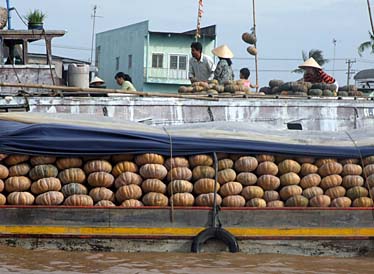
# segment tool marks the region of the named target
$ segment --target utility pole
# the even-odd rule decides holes
[[[355,72],[351,70],[352,68],[352,64],[356,63],[356,60],[352,60],[348,59],[346,62],[347,66],[348,64],[347,77],[347,83],[348,93],[350,90],[350,81],[351,75]]]
[[[10,0],[6,0],[7,7],[8,13],[8,28],[9,30],[13,29],[11,27],[11,11],[15,9],[12,6],[11,8]]]
[[[257,37],[256,28],[256,11],[255,0],[252,0],[253,10],[253,33],[256,38],[258,38]],[[255,61],[256,79],[256,92],[260,91],[259,90],[259,85],[258,68],[258,50],[257,53],[255,56]],[[257,39],[254,45],[257,50]]]
[[[334,76],[335,71],[335,67],[336,51],[336,47],[337,41],[334,37],[332,41],[333,43],[333,66],[332,73],[334,78],[335,74]]]
[[[96,15],[97,9],[97,5],[94,5],[93,11],[93,15],[91,16],[93,19],[92,35],[91,46],[91,57],[90,59],[91,65],[94,65],[93,62],[94,44],[95,38],[95,28],[96,18],[100,17],[102,16],[98,16]]]
[[[374,27],[372,15],[371,9],[370,2],[371,1],[367,0],[368,9],[370,22],[371,26],[372,34],[374,34]]]

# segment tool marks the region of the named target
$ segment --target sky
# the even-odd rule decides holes
[[[323,67],[327,72],[335,77],[341,86],[347,84],[347,60],[353,60],[352,70],[353,74],[363,69],[374,68],[374,56],[366,52],[361,58],[357,52],[358,45],[369,39],[370,24],[366,0],[256,0],[256,18],[259,58],[259,70],[258,74],[260,86],[266,86],[271,79],[280,79],[286,81],[298,80],[302,75],[290,72],[302,63],[302,50],[320,49],[330,61]],[[85,60],[90,60],[93,23],[92,17],[93,7],[97,5],[96,33],[128,25],[146,20],[150,21],[150,31],[181,32],[196,28],[198,0],[85,0],[9,0],[21,16],[36,8],[41,10],[47,14],[44,28],[50,30],[67,30],[65,37],[53,39],[53,54],[61,56]],[[252,0],[204,0],[204,13],[201,26],[217,25],[217,43],[228,45],[234,53],[233,63],[236,79],[239,75],[238,70],[242,67],[250,67],[252,83],[255,79],[255,59],[246,52],[247,45],[241,39],[242,33],[250,30],[253,25],[253,15]],[[25,29],[26,27],[14,11],[12,14],[12,29]],[[30,47],[30,52],[45,52],[40,41]],[[350,83],[355,82],[351,76]],[[3,0],[3,7],[7,2]],[[335,47],[333,42],[334,38],[336,42]]]

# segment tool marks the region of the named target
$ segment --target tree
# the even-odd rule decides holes
[[[310,58],[313,57],[318,64],[322,67],[325,64],[329,62],[329,60],[324,58],[322,50],[316,49],[312,49],[307,53],[306,51],[302,51],[302,57],[304,61],[305,61]],[[292,72],[299,73],[303,73],[304,71],[304,70],[299,68],[297,69],[296,69]]]
[[[374,52],[374,34],[369,31],[370,40],[362,43],[358,48],[358,53],[361,57],[363,53],[363,52],[369,49],[371,54],[373,54]]]

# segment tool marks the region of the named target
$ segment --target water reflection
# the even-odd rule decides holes
[[[231,273],[372,273],[374,266],[374,261],[371,257],[349,258],[313,257],[273,255],[255,255],[222,253],[214,254],[155,253],[106,253],[76,252],[28,250],[20,248],[6,247],[0,247],[0,273],[98,273],[140,273],[144,274],[167,273],[181,274],[202,273],[212,274]]]

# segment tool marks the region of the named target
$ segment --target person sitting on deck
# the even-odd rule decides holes
[[[232,63],[231,58],[235,57],[234,56],[234,55],[227,45],[222,45],[212,50],[212,53],[219,58],[219,61],[216,68],[214,72],[214,80],[218,80],[219,84],[222,84],[227,81],[234,80],[234,75],[232,67]]]
[[[189,78],[192,83],[194,82],[201,81],[207,81],[212,79],[213,78],[213,74],[215,67],[212,58],[202,53],[202,44],[199,42],[193,42],[191,45],[191,51],[192,57],[190,58],[189,65]]]
[[[250,88],[256,88],[259,86],[251,84],[249,78],[250,74],[250,70],[247,68],[242,68],[240,71],[240,79],[242,80],[243,84],[243,86]]]
[[[91,82],[89,83],[89,87],[92,88],[105,88],[105,81],[100,78],[96,76],[95,76]]]
[[[337,81],[331,76],[324,72],[321,67],[315,60],[315,59],[311,57],[307,60],[301,65],[298,67],[305,70],[304,75],[302,80],[305,82],[317,83],[334,84],[335,84],[338,89],[338,86]]]
[[[136,90],[133,84],[132,85],[132,80],[130,76],[129,75],[122,72],[118,72],[115,76],[115,79],[118,85],[120,85],[122,90],[127,91],[136,91]]]

